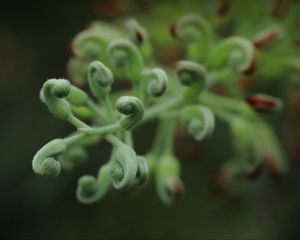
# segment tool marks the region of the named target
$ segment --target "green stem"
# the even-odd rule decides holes
[[[108,125],[103,127],[97,128],[90,127],[86,128],[79,128],[78,130],[83,133],[88,134],[90,134],[102,136],[118,131],[121,127],[119,123],[115,123],[117,124]]]
[[[89,126],[77,118],[73,115],[71,115],[68,119],[69,122],[73,125],[78,128],[89,128]]]
[[[74,134],[65,138],[64,139],[65,144],[67,145],[74,144],[74,143],[83,139],[87,136],[86,135],[85,133],[78,133],[78,132]]]
[[[124,138],[124,142],[129,146],[133,148],[133,142],[132,133],[133,132],[129,131],[122,130],[122,133]]]
[[[173,152],[173,141],[175,130],[176,123],[175,119],[165,119],[160,121],[156,131],[156,135],[154,141],[152,152],[155,156],[159,156],[163,154],[168,154]]]
[[[107,136],[106,135],[106,139],[115,147],[117,147],[123,145],[124,143],[119,140],[120,139],[115,136],[111,134]]]
[[[199,98],[200,101],[206,105],[212,108],[216,107],[220,108],[224,108],[231,111],[241,114],[242,114],[246,117],[257,120],[258,118],[257,114],[243,101],[239,100],[237,100],[226,97],[219,96],[215,94],[208,92],[203,92]]]
[[[105,94],[102,99],[102,102],[105,109],[108,115],[110,120],[114,122],[116,122],[116,117],[113,110],[108,94]]]
[[[90,109],[93,114],[101,119],[102,119],[106,122],[110,121],[109,120],[105,114],[101,111],[100,107],[95,104],[91,99],[89,99],[86,104],[89,109]]]
[[[142,120],[140,121],[143,123],[151,120],[158,116],[160,114],[164,113],[164,112],[172,109],[179,106],[184,102],[183,98],[179,97],[174,97],[169,100],[166,101],[159,105],[153,106],[155,107],[150,108],[146,111],[144,116]]]

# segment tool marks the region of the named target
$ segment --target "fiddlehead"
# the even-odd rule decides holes
[[[72,51],[75,56],[79,58],[84,59],[93,60],[98,59],[104,55],[105,53],[106,48],[107,44],[107,40],[102,36],[104,35],[94,29],[88,29],[79,33],[73,40],[71,44]]]
[[[188,123],[188,132],[193,136],[196,141],[200,141],[206,138],[211,136],[215,126],[215,122],[213,113],[212,112],[209,108],[201,106],[188,106],[182,110],[181,117],[183,121]]]
[[[158,194],[161,200],[164,204],[169,205],[175,202],[181,198],[183,194],[184,190],[184,186],[182,182],[179,177],[180,173],[180,166],[177,159],[172,155],[164,155],[157,164],[156,167],[156,186]]]
[[[33,159],[32,166],[34,172],[40,175],[44,175],[55,176],[59,175],[59,174],[61,170],[61,166],[60,162],[56,159],[58,155],[59,155],[63,154],[66,148],[66,147],[65,143],[63,139],[54,139],[42,147],[35,155]]]
[[[142,56],[145,61],[148,62],[151,60],[152,54],[152,48],[149,42],[148,35],[145,29],[134,19],[129,19],[126,23],[126,25],[128,32],[130,40],[137,45],[140,50]]]
[[[136,20],[137,19],[130,19],[126,22],[126,26],[129,34],[129,38],[137,45],[139,45],[143,43],[148,40],[148,35],[146,31]]]
[[[69,95],[72,88],[71,84],[67,80],[61,79],[50,79],[45,82],[40,92],[41,101],[45,103],[48,107],[50,111],[57,117],[70,122],[72,124],[77,127],[87,127],[86,124],[75,117],[72,112],[70,103],[65,98]],[[79,92],[80,97],[85,97],[80,93],[79,89],[75,89],[78,90],[76,96]]]
[[[190,47],[189,52],[189,56],[196,60],[201,60],[205,59],[210,43],[212,39],[212,35],[211,30],[208,24],[204,19],[199,16],[190,14],[192,15],[187,15],[182,17],[171,25],[170,31],[172,36],[178,39]]]
[[[71,109],[70,105],[66,99],[63,99],[69,95],[71,89],[71,85],[67,80],[61,79],[51,79],[49,80],[48,80],[44,83],[40,93],[40,97],[42,101],[43,102],[47,105],[51,113],[55,115],[55,116],[64,120],[68,120],[71,114]]]
[[[220,42],[214,50],[211,56],[211,66],[217,68],[221,68],[228,64],[232,67],[233,70],[237,72],[246,74],[247,75],[252,74],[255,69],[256,65],[255,50],[253,44],[248,40],[244,38],[240,37],[231,37]]]
[[[147,91],[148,95],[153,97],[157,97],[161,96],[166,92],[168,84],[168,78],[164,70],[163,70],[159,68],[154,68],[152,69],[146,69],[143,71],[143,75],[148,83],[147,87]]]
[[[113,41],[112,40],[108,47],[108,52],[112,63],[116,68],[123,69],[128,77],[133,81],[136,82],[139,80],[141,71],[144,67],[144,63],[140,52],[134,44],[130,41],[126,39],[117,39]]]
[[[104,97],[104,95],[108,93],[113,82],[114,82],[114,78],[112,73],[104,64],[99,61],[94,61],[89,65],[88,70],[88,80],[90,88],[94,96],[102,98]]]
[[[86,84],[87,80],[87,71],[89,63],[89,60],[82,59],[74,57],[73,57],[71,58],[70,58],[67,64],[67,75],[71,82],[77,85],[78,86],[83,86]]]
[[[170,29],[172,36],[177,38],[185,43],[192,43],[201,40],[206,42],[209,35],[210,30],[208,25],[206,21],[202,18],[200,16],[191,14],[192,15],[187,15],[182,17],[178,20],[174,22]]]
[[[83,176],[78,180],[78,184],[76,194],[78,201],[82,203],[83,204],[90,204],[98,201],[107,193],[111,186],[111,182],[110,171],[111,166],[110,164],[106,164],[100,168],[97,179],[93,176],[87,175]]]
[[[144,108],[143,104],[138,98],[131,96],[124,96],[120,98],[119,98],[116,104],[117,110],[121,113],[128,116],[121,118],[120,123],[122,127],[126,130],[131,130],[142,118],[144,114]]]
[[[181,61],[177,63],[176,69],[176,73],[180,81],[183,86],[187,86],[189,88],[187,92],[186,93],[186,97],[191,98],[193,98],[199,95],[207,86],[207,73],[205,68],[201,65],[195,62],[191,61]]]
[[[126,189],[132,186],[135,182],[138,169],[138,160],[136,154],[132,148],[123,143],[119,142],[115,147],[114,152],[110,173],[113,185],[115,188],[121,190]]]

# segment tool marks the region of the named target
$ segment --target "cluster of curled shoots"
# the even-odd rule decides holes
[[[252,40],[236,36],[217,40],[206,21],[197,15],[187,15],[182,17],[171,26],[171,34],[186,47],[188,59],[177,62],[175,70],[170,67],[152,67],[157,65],[152,54],[152,49],[146,30],[135,20],[131,19],[126,24],[126,34],[103,22],[96,22],[76,36],[72,43],[73,56],[68,67],[71,78],[79,85],[87,84],[93,97],[89,97],[87,93],[64,79],[49,79],[43,84],[40,94],[41,101],[48,106],[51,113],[73,125],[78,130],[66,137],[54,139],[42,147],[34,156],[32,164],[34,172],[40,175],[58,176],[63,168],[71,168],[83,162],[87,157],[86,147],[97,143],[103,138],[113,146],[110,157],[106,164],[102,163],[96,176],[86,175],[79,179],[76,194],[78,201],[84,204],[94,203],[102,198],[112,189],[123,191],[145,185],[153,178],[159,198],[167,205],[172,204],[182,196],[184,189],[179,161],[175,155],[173,140],[177,124],[186,125],[186,131],[197,141],[203,141],[211,137],[215,126],[215,116],[228,123],[235,155],[221,167],[217,180],[224,190],[238,190],[243,183],[265,169],[275,176],[279,176],[285,173],[287,169],[281,148],[271,128],[259,114],[263,112],[279,112],[283,106],[278,98],[260,94],[239,98],[218,95],[208,90],[220,82],[254,73],[256,60],[255,47]],[[135,153],[132,132],[136,127],[151,121],[156,121],[157,125],[153,145],[147,153],[142,156]],[[130,88],[111,91],[115,79],[121,81],[125,79],[131,82]],[[263,42],[267,39],[264,35],[258,41]]]

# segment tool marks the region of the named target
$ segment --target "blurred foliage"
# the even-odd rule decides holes
[[[186,183],[186,196],[180,203],[168,209],[162,205],[150,188],[142,194],[135,192],[112,194],[101,203],[89,206],[81,206],[74,197],[76,183],[79,176],[93,172],[100,162],[108,157],[109,149],[105,144],[99,149],[90,149],[90,161],[82,167],[71,173],[66,172],[58,178],[44,178],[34,175],[31,168],[32,157],[37,149],[52,138],[65,136],[70,130],[67,124],[52,117],[38,99],[38,92],[43,82],[50,77],[61,77],[69,57],[68,44],[71,38],[87,24],[96,18],[110,20],[117,18],[117,22],[133,15],[143,22],[150,32],[150,36],[159,36],[159,39],[153,39],[156,47],[168,46],[175,49],[173,54],[182,54],[166,30],[173,20],[188,12],[198,12],[209,18],[214,18],[219,1],[91,1],[69,1],[12,2],[4,4],[0,11],[0,87],[1,135],[0,186],[2,191],[0,195],[1,208],[0,213],[0,237],[13,238],[154,238],[253,239],[295,238],[300,235],[298,227],[300,210],[299,169],[299,100],[291,102],[286,111],[283,127],[280,120],[271,120],[288,151],[291,169],[287,177],[276,183],[265,174],[257,181],[250,184],[245,193],[241,197],[233,198],[216,194],[212,189],[211,180],[214,173],[223,161],[231,155],[228,128],[221,122],[217,122],[217,130],[214,136],[214,141],[204,144],[196,144],[188,137],[178,137],[178,144],[183,142],[187,150],[178,149],[178,154],[184,156],[182,177]],[[272,7],[275,1],[248,1],[236,0],[231,9],[242,23],[247,16],[251,28],[258,25],[263,14],[272,12]],[[299,31],[299,16],[295,8],[289,7],[282,18],[285,22],[285,27],[296,35]],[[260,89],[264,89],[270,94],[285,91],[284,87],[260,83]],[[220,33],[226,29],[224,33],[232,31],[233,23],[229,16],[225,28],[218,27],[218,19],[212,19]],[[141,138],[146,131],[151,135],[151,125],[135,132],[136,137]],[[164,51],[156,51],[157,57],[169,61]],[[145,152],[146,142],[138,146],[138,151]],[[288,89],[287,96],[299,94]],[[244,27],[236,30],[242,35]],[[299,54],[299,49],[293,53]]]

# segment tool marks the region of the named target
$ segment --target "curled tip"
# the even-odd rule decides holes
[[[179,164],[177,160],[174,156],[164,156],[159,162],[157,166],[156,167],[156,181],[157,191],[159,196],[161,200],[164,204],[169,205],[176,202],[177,201],[183,196],[184,190],[184,186],[182,182],[179,177],[180,173],[180,168]]]
[[[200,141],[211,136],[215,126],[215,119],[213,114],[211,110],[205,107],[201,106],[190,106],[185,108],[184,108],[181,114],[181,117],[183,121],[188,122],[188,132],[193,136],[196,141]]]
[[[113,185],[116,189],[121,190],[126,189],[132,186],[135,182],[136,175],[138,170],[138,162],[137,157],[133,149],[128,146],[124,144],[120,145],[122,146],[118,146],[115,152],[114,157],[114,162],[113,162],[110,170],[110,174]]]
[[[153,97],[157,97],[161,96],[166,92],[168,83],[168,79],[167,75],[164,70],[163,70],[159,68],[155,68],[151,69],[148,69],[144,70],[142,74],[146,77],[148,82],[147,91],[148,94]]]
[[[179,79],[182,85],[189,86],[190,86],[196,83],[200,85],[202,90],[206,88],[207,84],[207,73],[205,68],[201,65],[195,62],[191,61],[179,61],[177,64],[176,68],[176,72]]]
[[[184,193],[184,185],[180,178],[172,178],[167,181],[166,180],[165,189],[167,198],[165,203],[167,204],[171,204],[177,202],[183,197]]]
[[[171,25],[170,30],[172,36],[180,40],[185,43],[192,43],[197,41],[201,39],[203,36],[206,37],[209,30],[208,24],[207,23],[204,19],[197,15],[191,14],[182,17]]]
[[[43,175],[55,176],[59,175],[59,174],[61,170],[61,165],[60,163],[55,157],[63,154],[66,148],[66,146],[63,139],[54,139],[42,147],[35,155],[33,159],[32,166],[33,170],[36,174]]]
[[[71,108],[70,105],[64,98],[68,96],[71,90],[71,85],[69,81],[62,79],[49,79],[44,83],[40,93],[40,97],[43,103],[47,104],[47,105],[50,111],[56,116],[62,119],[66,119],[70,116],[71,112]]]
[[[279,112],[282,110],[283,106],[282,101],[278,98],[270,96],[263,94],[255,94],[257,95],[248,96],[246,99],[247,103],[256,110],[262,112]]]
[[[84,204],[88,204],[94,202],[90,199],[94,199],[94,197],[98,189],[98,185],[95,177],[86,175],[88,176],[84,176],[79,179],[76,194],[78,201]]]
[[[220,42],[220,43],[215,49],[212,55],[211,60],[212,66],[219,68],[228,65],[235,71],[242,73],[246,71],[251,71],[249,69],[254,66],[255,62],[255,50],[253,44],[248,40],[244,38],[240,37],[231,37],[224,40]],[[255,70],[253,69],[251,73]]]
[[[144,64],[141,53],[140,52],[136,46],[129,40],[125,39],[117,39],[113,41],[112,40],[108,47],[108,52],[111,59],[113,65],[118,68],[121,68],[127,71],[127,75],[135,80],[137,79],[144,66]]]
[[[107,41],[102,34],[94,29],[88,29],[81,32],[77,35],[75,37],[71,43],[71,50],[74,55],[82,59],[98,59],[101,55],[105,53],[105,49],[107,44]]]
[[[138,45],[139,45],[146,41],[148,38],[147,32],[145,30],[136,20],[137,19],[130,19],[126,22],[126,26],[129,32],[130,37],[132,41]]]
[[[95,96],[102,96],[105,92],[110,90],[110,87],[114,81],[114,78],[112,73],[109,68],[106,67],[102,62],[98,61],[94,61],[89,65],[88,70],[88,80],[90,88],[92,92]]]
[[[142,184],[146,183],[149,177],[149,168],[147,160],[143,157],[141,156],[137,156],[138,166],[137,172],[136,175],[136,182],[138,185],[142,185]]]
[[[73,57],[71,57],[68,62],[67,65],[66,73],[68,78],[72,81],[71,82],[78,86],[85,86],[87,81],[87,71],[89,63],[89,61]]]
[[[63,98],[67,96],[70,92],[71,88],[71,84],[66,80],[60,79],[56,79],[53,86],[51,89],[53,96],[54,96],[58,98]]]
[[[138,98],[131,96],[124,96],[120,98],[119,98],[116,104],[117,110],[121,113],[128,116],[121,118],[120,123],[122,127],[126,130],[131,130],[142,118],[144,114],[144,108],[143,104]]]
[[[177,202],[183,197],[184,193],[184,185],[182,181],[177,177],[169,177],[171,178],[166,178],[165,181],[160,184],[157,188],[159,196],[162,202],[167,205],[171,205]]]
[[[44,175],[55,176],[59,175],[61,170],[61,166],[60,162],[59,162],[54,158],[45,158],[42,163],[41,165],[41,169],[43,169],[43,173],[40,174]]]
[[[77,189],[76,192],[76,196],[79,202],[83,204],[91,204],[100,200],[107,193],[111,186],[111,181],[109,171],[110,173],[110,166],[111,165],[107,164],[100,168],[97,179],[93,176],[87,175],[81,177],[78,181]]]

